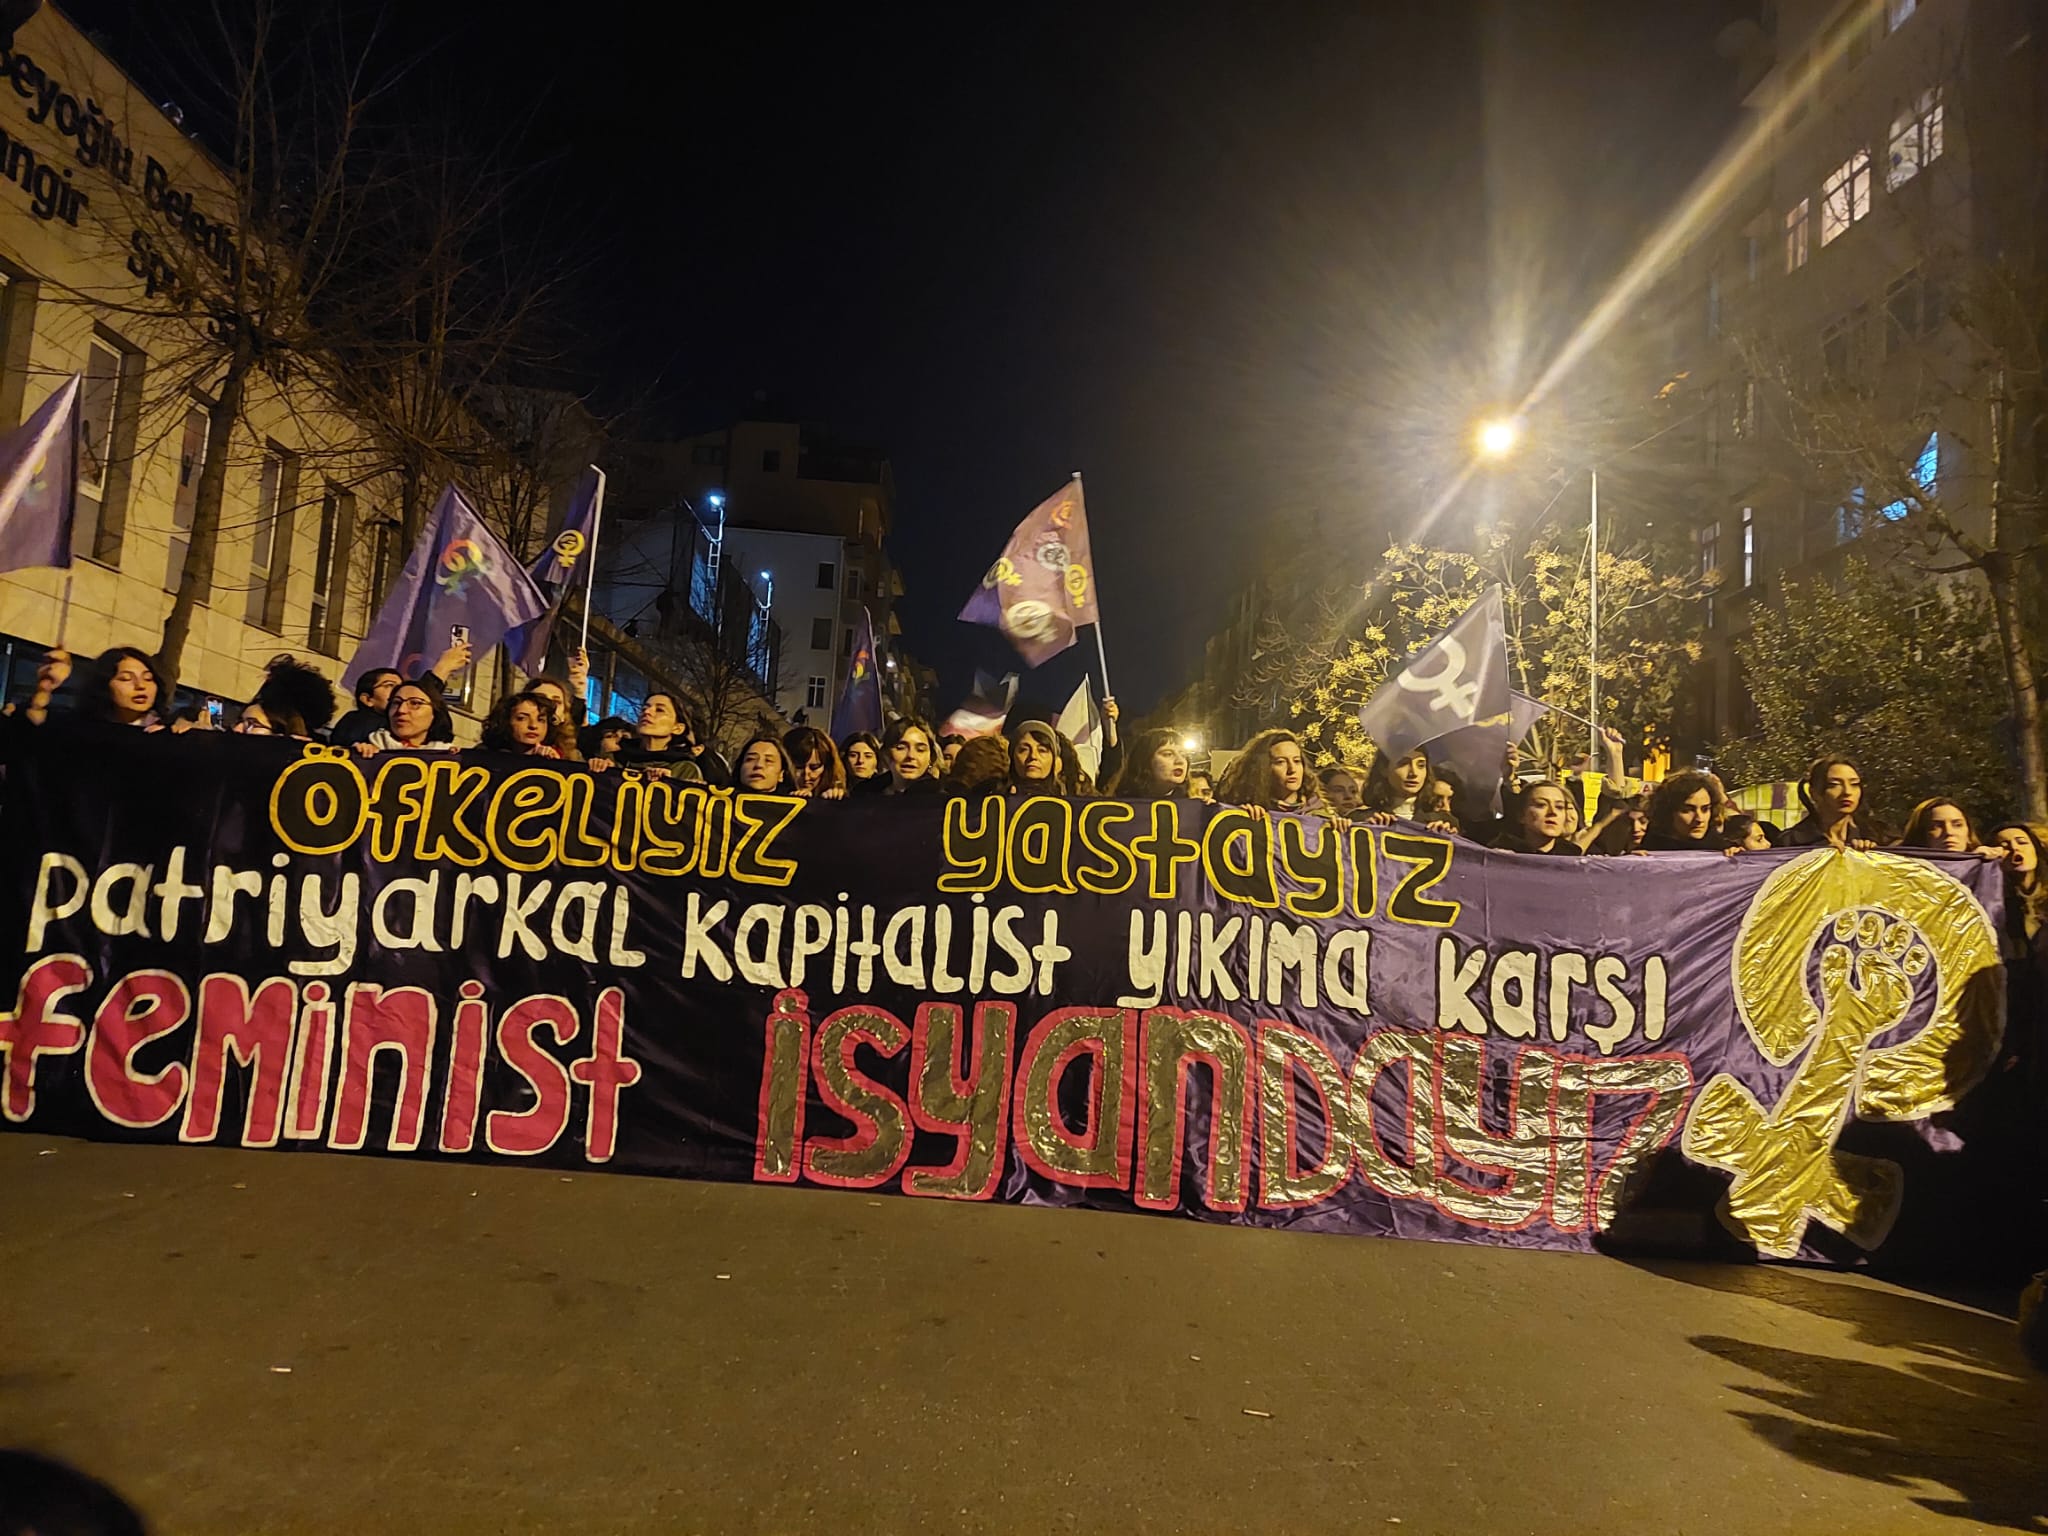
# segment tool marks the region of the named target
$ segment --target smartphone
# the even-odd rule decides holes
[[[469,626],[462,624],[451,625],[450,633],[451,637],[451,646],[469,645],[471,632]]]
[[[211,729],[222,730],[223,708],[223,702],[217,697],[208,697],[205,702],[206,712]]]

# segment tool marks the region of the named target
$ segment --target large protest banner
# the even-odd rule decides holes
[[[1723,1223],[1764,1255],[1852,1255],[1881,1244],[1909,1191],[1899,1163],[1836,1145],[1851,1121],[1912,1124],[1951,1108],[1993,1061],[2003,1027],[1996,865],[1843,850],[1580,860],[1501,854],[1407,826],[1369,827],[1169,801],[895,798],[819,803],[448,754],[374,758],[256,739],[18,731],[0,816],[0,1106],[8,1126],[107,1139],[378,1152],[1129,1210],[1328,1231],[1584,1248],[1617,1219],[1651,1162],[1679,1160],[1715,1183]]]

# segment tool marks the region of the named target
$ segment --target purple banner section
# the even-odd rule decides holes
[[[13,734],[0,837],[0,1110],[11,1127],[115,1139],[374,1152],[1125,1210],[1344,1233],[1589,1248],[1676,1178],[1733,1243],[1767,1256],[1854,1257],[1880,1246],[1917,1190],[1902,1161],[1859,1146],[1856,1126],[1913,1126],[1952,1109],[1994,1059],[2004,1018],[1996,867],[1980,860],[1827,850],[1582,860],[1503,854],[1406,826],[1366,827],[1180,802],[1032,799],[803,801],[466,755],[356,757],[260,739],[76,734],[53,727]]]

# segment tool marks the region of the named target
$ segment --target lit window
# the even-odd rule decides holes
[[[1802,198],[1785,216],[1785,268],[1788,274],[1806,265],[1809,254],[1810,224],[1810,200]]]
[[[1914,14],[1917,7],[1917,0],[1887,0],[1887,31],[1895,31],[1901,26]]]
[[[806,686],[806,707],[813,709],[825,707],[827,699],[826,691],[828,684],[826,676],[814,676],[808,678]]]
[[[1939,471],[1940,454],[1938,436],[1937,432],[1930,434],[1915,460],[1912,472],[1914,481],[1922,492],[1931,497],[1936,493]],[[1919,510],[1920,504],[1917,498],[1908,497],[1894,500],[1879,508],[1879,515],[1892,522],[1901,521],[1913,511]]]
[[[1718,545],[1720,526],[1717,521],[1700,527],[1696,534],[1700,558],[1700,574],[1704,577],[1711,576],[1719,570]]]
[[[1870,209],[1870,157],[1867,149],[1860,149],[1823,181],[1820,240],[1823,248],[1847,231],[1852,224],[1868,216]]]
[[[1746,589],[1754,585],[1756,577],[1756,533],[1753,508],[1745,506],[1741,511],[1741,586]]]
[[[1940,157],[1943,149],[1943,108],[1940,87],[1925,92],[1891,124],[1886,184],[1889,191],[1902,185]]]
[[[1915,464],[1915,478],[1922,491],[1931,495],[1935,492],[1939,470],[1939,446],[1938,432],[1930,434]]]

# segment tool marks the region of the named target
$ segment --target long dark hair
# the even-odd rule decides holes
[[[553,698],[547,694],[530,688],[524,691],[501,698],[489,712],[481,731],[481,746],[487,750],[530,756],[529,749],[521,748],[511,736],[511,719],[514,711],[522,703],[532,703],[540,712],[544,743],[553,747],[557,721]]]
[[[251,702],[262,709],[275,728],[293,737],[308,737],[328,726],[335,715],[336,702],[333,686],[324,674],[289,654],[281,654],[267,664],[265,678]]]
[[[1648,836],[1667,839],[1679,837],[1670,824],[1678,809],[1695,794],[1703,790],[1709,792],[1712,809],[1719,811],[1725,802],[1720,786],[1712,776],[1695,769],[1673,772],[1652,791],[1647,804]],[[1710,841],[1714,830],[1710,821],[1707,833]]]
[[[1361,785],[1361,805],[1365,811],[1378,812],[1391,811],[1404,797],[1390,777],[1393,764],[1420,755],[1425,763],[1424,783],[1415,798],[1419,801],[1426,794],[1435,769],[1426,753],[1419,748],[1398,754],[1377,750]]]
[[[1815,797],[1824,783],[1829,770],[1836,766],[1847,767],[1856,773],[1860,784],[1863,778],[1861,767],[1852,759],[1836,754],[1817,758],[1810,764],[1798,789],[1798,797],[1809,818],[1819,824],[1820,816]],[[1865,828],[1874,820],[1869,815],[1867,785],[1859,788],[1857,809],[1845,821],[1844,841],[1868,837]]]
[[[676,730],[669,740],[669,749],[674,750],[680,745],[687,751],[687,746],[694,734],[694,724],[681,697],[666,688],[650,689],[641,701],[643,709],[646,702],[656,697],[668,698],[676,719]],[[640,740],[638,721],[635,725],[636,742]]]
[[[2007,873],[2008,889],[2029,918],[2039,925],[2048,924],[2048,829],[2025,821],[2014,820],[2001,823],[1990,830],[1990,837],[1995,840],[2001,833],[2016,830],[2024,834],[2034,848],[2036,864],[2031,887],[2022,886],[2018,878],[2009,869]]]
[[[118,644],[100,653],[83,670],[80,680],[80,712],[89,719],[119,724],[114,715],[109,691],[112,679],[124,660],[133,660],[146,667],[156,684],[156,694],[149,713],[161,720],[168,720],[177,686],[175,677],[155,657],[135,647]]]
[[[1169,748],[1184,750],[1180,733],[1168,728],[1154,728],[1141,733],[1134,741],[1112,784],[1106,792],[1116,797],[1139,799],[1183,798],[1188,796],[1186,777],[1178,784],[1159,779],[1152,765],[1157,754]]]

